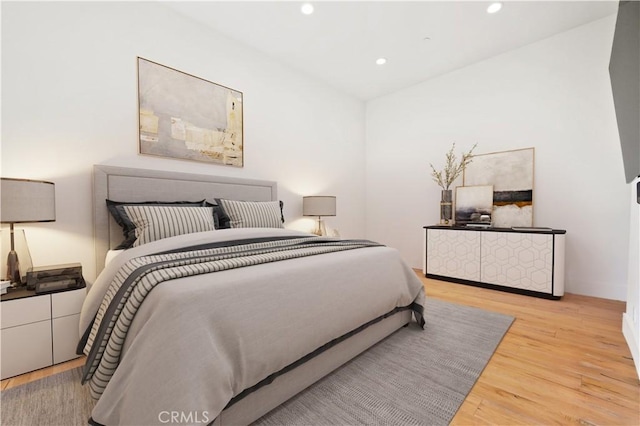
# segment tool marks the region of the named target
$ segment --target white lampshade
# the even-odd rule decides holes
[[[303,216],[336,216],[336,196],[305,196],[303,199]]]
[[[51,182],[22,179],[5,178],[1,178],[0,183],[0,222],[6,223],[45,222],[55,221],[55,185]]]
[[[2,248],[9,248],[7,258],[6,278],[11,281],[14,287],[19,287],[25,280],[26,272],[31,264],[31,259],[23,230],[16,231],[13,223],[44,222],[55,221],[55,185],[51,182],[22,179],[0,178],[0,222],[10,224],[9,237],[9,245],[2,243]]]

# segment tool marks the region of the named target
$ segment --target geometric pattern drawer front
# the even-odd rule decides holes
[[[482,232],[481,255],[482,259],[481,282],[545,293],[552,293],[553,251],[553,235],[528,233]]]
[[[426,273],[431,274],[462,279],[476,281],[480,281],[480,232],[475,232],[451,230],[427,229],[427,242]]]

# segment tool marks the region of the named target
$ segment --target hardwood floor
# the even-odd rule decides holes
[[[542,299],[427,279],[418,271],[429,297],[507,314],[516,318],[479,379],[452,421],[452,425],[489,424],[493,425],[568,424],[597,425],[640,425],[640,385],[630,352],[621,331],[625,303],[567,293],[560,301]]]
[[[63,363],[55,365],[21,375],[6,379],[0,382],[0,389],[4,390],[27,383],[68,370],[84,365],[85,356]]]
[[[559,302],[427,279],[418,270],[416,272],[425,285],[428,297],[513,315],[516,319],[479,379],[452,421],[452,425],[516,425],[545,424],[618,425],[640,425],[640,385],[631,356],[621,331],[621,321],[625,306],[624,302],[567,294]],[[2,390],[82,365],[83,358],[2,381]]]

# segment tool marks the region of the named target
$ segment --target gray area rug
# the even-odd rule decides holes
[[[423,332],[414,324],[400,330],[257,421],[253,425],[353,425],[357,424],[430,425],[445,425],[449,423],[471,389],[513,321],[513,317],[469,307],[428,299],[425,311],[427,324]],[[93,403],[84,387],[80,385],[80,368],[1,392],[0,424],[8,426],[29,425],[52,425],[59,426],[84,425],[89,417]]]
[[[80,384],[81,376],[81,367],[0,392],[0,424],[4,426],[16,426],[21,425],[38,426],[42,425],[61,426],[86,425],[94,403],[85,387]]]

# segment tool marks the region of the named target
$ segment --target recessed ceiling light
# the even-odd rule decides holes
[[[493,2],[495,3],[490,4],[488,8],[487,9],[487,13],[493,14],[494,13],[498,12],[502,7],[502,3],[498,2]]]
[[[313,13],[314,12],[314,8],[312,4],[308,3],[304,3],[301,8],[301,12],[306,15],[309,15]]]
[[[382,57],[376,60],[376,64],[379,65],[384,65],[387,61],[387,59]]]

